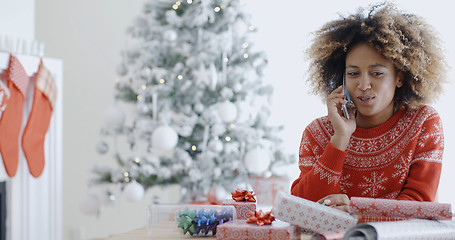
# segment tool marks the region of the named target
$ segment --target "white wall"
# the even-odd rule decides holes
[[[35,16],[35,0],[17,0],[13,1],[9,0],[0,0],[0,35],[6,35],[10,37],[32,40],[35,35],[35,28],[34,24]]]
[[[47,42],[47,56],[61,58],[65,64],[65,93],[64,120],[63,211],[64,239],[76,239],[80,236],[96,237],[124,231],[145,225],[145,210],[149,197],[137,206],[126,202],[104,208],[104,213],[99,217],[83,215],[78,209],[78,201],[86,194],[89,169],[95,164],[103,165],[113,163],[111,156],[99,156],[95,151],[95,146],[99,139],[99,132],[102,125],[102,111],[113,103],[115,68],[120,61],[120,50],[124,44],[126,27],[132,24],[132,20],[139,12],[144,0],[77,0],[36,0],[36,40]],[[315,118],[324,115],[326,111],[324,106],[319,98],[308,94],[309,88],[303,80],[306,68],[303,52],[308,46],[309,34],[327,21],[336,18],[338,12],[349,12],[368,1],[310,1],[292,1],[288,0],[276,1],[246,0],[247,7],[253,13],[253,22],[259,30],[255,38],[257,49],[263,49],[268,53],[269,63],[265,81],[272,84],[275,88],[272,123],[286,126],[282,134],[287,151],[297,154],[301,134],[306,125]],[[443,0],[433,0],[430,5],[427,1],[403,0],[398,2],[399,6],[423,16],[440,31],[448,49],[450,66],[455,62],[454,36],[451,25],[454,21],[453,7]],[[451,106],[448,97],[443,97],[436,107],[443,118],[446,138],[446,149],[440,195],[440,201],[455,203],[455,197],[449,187],[450,174],[455,168],[454,158],[455,130],[449,123],[455,122],[455,114],[450,114]],[[296,166],[291,177],[296,177],[299,171]],[[454,86],[448,86],[447,93],[452,90]],[[153,188],[152,192],[161,191]]]

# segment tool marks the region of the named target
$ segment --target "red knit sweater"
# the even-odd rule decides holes
[[[316,201],[330,194],[344,193],[349,196],[402,199],[404,200],[433,201],[438,187],[441,170],[444,145],[443,131],[441,120],[435,109],[429,106],[423,106],[413,110],[399,110],[386,122],[376,127],[368,129],[357,128],[351,137],[349,145],[346,151],[341,151],[330,143],[331,136],[335,133],[327,116],[315,120],[304,130],[299,153],[299,167],[301,171],[300,177],[293,182],[290,193],[297,196]]]

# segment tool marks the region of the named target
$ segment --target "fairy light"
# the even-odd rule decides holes
[[[242,44],[242,48],[244,48],[244,49],[248,47],[250,45],[246,42]]]
[[[146,85],[142,85],[141,88],[143,90],[144,90],[148,87]]]
[[[139,157],[136,157],[134,160],[135,163],[140,163],[140,161],[141,161]]]
[[[192,4],[193,1],[191,0],[187,0],[188,5],[189,4]]]
[[[217,6],[217,7],[214,8],[215,13],[216,12],[218,12],[222,9],[221,8]]]
[[[128,172],[124,172],[123,176],[124,174],[124,177],[129,177],[129,173]]]
[[[226,64],[229,60],[230,59],[226,57],[225,59],[224,57],[224,62],[226,62]]]
[[[220,5],[221,9],[223,9],[227,6],[224,4],[222,4]]]
[[[160,80],[159,78],[159,83],[164,84],[165,82],[165,81],[162,77]]]
[[[253,26],[249,26],[248,29],[250,31],[254,31],[255,29],[255,27]]]
[[[184,79],[183,78],[183,76],[181,75],[179,75],[176,77],[180,80]]]
[[[243,56],[245,59],[249,57],[247,53],[244,53]]]
[[[231,137],[227,136],[226,135],[225,140],[226,142],[230,142],[231,141]]]
[[[181,2],[179,1],[178,0],[175,4],[178,6],[180,6]]]
[[[194,145],[192,145],[191,149],[192,151],[196,151],[197,149],[198,148]]]
[[[179,6],[176,4],[175,4],[171,7],[175,10],[177,10]]]
[[[130,183],[130,178],[128,177],[123,178],[126,180],[124,181],[128,183],[129,181]]]
[[[235,128],[235,124],[231,123],[230,126],[231,129]]]
[[[141,100],[142,98],[142,96],[141,95],[137,95],[137,100]]]

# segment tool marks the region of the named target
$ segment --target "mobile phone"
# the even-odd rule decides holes
[[[346,119],[350,119],[348,111],[349,107],[350,107],[351,101],[349,93],[346,87],[345,80],[345,74],[343,74],[343,91],[345,94],[345,98],[343,99],[347,100],[347,104],[342,104],[342,109],[344,116]]]

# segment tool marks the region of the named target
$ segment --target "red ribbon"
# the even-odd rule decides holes
[[[272,215],[271,217],[271,212],[265,212],[265,214],[262,210],[258,210],[260,211],[250,212],[250,216],[251,216],[248,220],[247,218],[247,223],[255,223],[260,226],[265,225],[270,225],[275,219]]]
[[[257,200],[253,197],[257,194],[253,194],[253,191],[241,190],[238,188],[233,192],[231,192],[232,196],[233,199],[238,202],[241,201],[257,202],[255,201]]]

